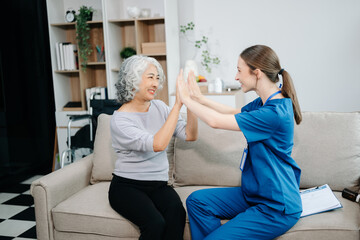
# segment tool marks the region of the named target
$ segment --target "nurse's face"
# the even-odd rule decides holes
[[[255,90],[257,81],[256,75],[253,72],[241,57],[240,56],[238,61],[237,68],[237,72],[235,77],[235,81],[236,80],[240,82],[242,91],[246,93],[252,90]]]
[[[139,98],[145,101],[149,101],[154,99],[157,88],[158,90],[159,82],[159,75],[157,69],[154,65],[150,64],[149,65],[148,67],[145,71],[142,76],[142,80],[139,86],[139,91],[136,93],[135,98]]]

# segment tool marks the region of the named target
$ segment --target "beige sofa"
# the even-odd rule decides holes
[[[36,227],[38,239],[88,240],[97,239],[138,239],[139,234],[138,228],[115,212],[110,206],[108,200],[108,190],[115,158],[111,145],[110,130],[109,126],[110,116],[106,115],[100,115],[95,145],[94,153],[72,164],[45,176],[32,183],[31,193],[35,201]],[[346,187],[351,187],[360,174],[360,113],[325,113],[303,112],[303,124],[295,127],[293,157],[302,169],[301,188],[306,188],[328,183],[342,204],[343,208],[328,212],[301,218],[297,224],[285,234],[277,239],[313,239],[322,240],[341,239],[345,240],[355,239],[359,240],[360,212],[359,205],[341,197],[341,191]],[[221,186],[239,186],[241,178],[239,163],[246,140],[241,132],[237,132],[212,129],[199,121],[199,139],[195,142],[184,142],[178,139],[173,140],[169,146],[168,151],[170,168],[169,177],[169,184],[173,185],[184,203],[190,193],[199,189]],[[185,228],[184,239],[191,239],[188,222]]]

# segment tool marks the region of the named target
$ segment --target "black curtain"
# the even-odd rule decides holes
[[[21,179],[33,174],[44,174],[51,172],[53,157],[55,130],[55,109],[50,58],[50,52],[46,0],[13,0],[4,2],[5,8],[11,15],[4,19],[6,14],[2,14],[3,29],[1,39],[0,62],[0,166],[0,180],[7,179]]]

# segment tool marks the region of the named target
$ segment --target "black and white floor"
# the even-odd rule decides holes
[[[32,182],[42,175],[36,175],[26,180],[10,186],[6,188],[1,189],[0,196],[0,240],[6,240],[10,239],[21,240],[25,240],[36,239],[36,227],[34,206],[34,202],[33,198],[30,194],[30,186]]]

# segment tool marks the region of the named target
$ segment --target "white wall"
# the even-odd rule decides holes
[[[192,20],[195,24],[195,31],[191,37],[198,39],[204,34],[209,37],[209,45],[212,52],[221,58],[220,68],[214,71],[213,77],[220,76],[229,84],[235,83],[236,63],[240,52],[247,47],[257,44],[264,44],[270,46],[277,52],[282,66],[292,75],[300,103],[303,111],[335,111],[339,112],[360,111],[360,0],[270,0],[180,0],[179,5],[179,24],[183,25]],[[186,59],[193,58],[195,48],[181,36],[180,41],[180,58],[182,67]],[[246,94],[246,103],[255,98],[256,94]],[[200,62],[198,56],[196,61]]]

